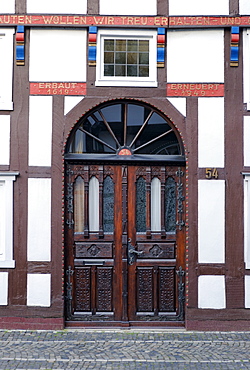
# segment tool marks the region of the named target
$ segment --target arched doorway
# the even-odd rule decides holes
[[[185,159],[183,147],[178,134],[170,120],[156,109],[144,103],[132,100],[116,100],[98,105],[82,117],[72,131],[67,143],[65,157],[65,187],[66,191],[65,238],[66,321],[70,325],[82,325],[86,326],[103,325],[166,325],[171,322],[183,322],[184,317],[185,223],[184,185],[185,181]]]

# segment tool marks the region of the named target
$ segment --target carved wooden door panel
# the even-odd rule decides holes
[[[184,202],[183,186],[184,182],[184,169],[173,167],[157,166],[139,167],[135,166],[128,168],[128,263],[128,316],[130,322],[160,322],[176,320],[183,320],[184,314],[183,308],[184,298],[184,289],[183,270],[185,265],[184,254]]]
[[[118,184],[119,167],[96,165],[68,165],[66,173],[67,177],[67,188],[66,201],[68,213],[66,240],[66,289],[67,293],[66,310],[68,320],[93,321],[108,321],[118,320],[121,315],[121,285],[118,278],[120,271],[120,249],[118,232],[119,226],[121,196]]]
[[[184,202],[183,187],[185,175],[183,168],[160,166],[96,165],[69,164],[66,171],[66,232],[65,236],[66,274],[66,313],[68,321],[75,320],[90,324],[106,323],[141,324],[151,321],[158,322],[176,320],[183,320],[184,285],[182,280],[184,265]]]

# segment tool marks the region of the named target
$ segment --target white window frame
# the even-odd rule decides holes
[[[0,110],[13,110],[12,92],[13,78],[13,54],[14,42],[13,38],[14,32],[14,28],[8,28],[8,29],[0,27],[0,55],[4,55],[4,58],[1,58],[0,63]]]
[[[0,193],[1,191],[0,197],[1,201],[0,210],[0,268],[15,268],[15,261],[13,258],[13,184],[19,174],[18,172],[12,172],[8,173],[4,172],[0,172]]]
[[[157,87],[157,30],[110,30],[102,29],[98,31],[97,42],[96,67],[96,79],[95,86],[119,86],[150,87]],[[149,77],[121,77],[104,76],[104,39],[122,39],[120,38],[129,39],[134,39],[149,40]]]
[[[243,173],[244,179],[244,260],[246,269],[250,269],[250,173]]]

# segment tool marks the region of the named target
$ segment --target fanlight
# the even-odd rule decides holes
[[[80,119],[69,138],[66,150],[66,159],[81,158],[90,159],[94,159],[93,154],[101,159],[122,159],[135,159],[140,160],[152,158],[152,154],[158,156],[157,160],[163,160],[183,162],[184,158],[182,145],[171,122],[164,116],[155,109],[148,105],[142,103],[123,100],[118,100],[103,104],[90,111]]]

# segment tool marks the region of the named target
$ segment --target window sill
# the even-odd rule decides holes
[[[95,82],[95,86],[104,86],[109,87],[107,86],[122,87],[157,87],[158,85],[157,81],[137,81],[139,80],[134,81],[112,80],[98,80]]]

